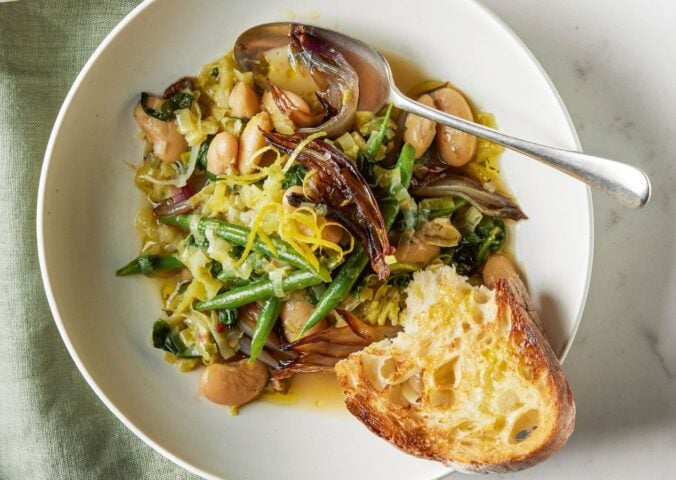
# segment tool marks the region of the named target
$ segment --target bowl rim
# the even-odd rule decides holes
[[[157,0],[145,0],[127,14],[106,36],[91,55],[73,82],[61,106],[50,135],[44,156],[40,174],[36,210],[36,237],[40,272],[51,313],[60,335],[75,365],[90,387],[109,410],[134,434],[157,452],[177,465],[192,473],[207,479],[217,479],[221,478],[203,470],[166,449],[139,429],[103,392],[89,372],[67,334],[52,287],[45,254],[44,222],[45,218],[45,194],[55,142],[61,131],[63,120],[69,109],[73,98],[89,71],[102,53],[115,38],[144,10]],[[508,34],[527,55],[539,73],[544,78],[562,110],[575,144],[576,150],[582,151],[580,140],[572,119],[559,93],[548,74],[534,55],[517,34],[495,13],[477,0],[463,0],[472,5],[494,25]],[[587,301],[591,279],[594,250],[594,216],[591,189],[587,185],[586,190],[589,223],[588,262],[582,298],[576,314],[572,332],[559,358],[562,363],[567,356],[578,331]],[[443,474],[439,479],[444,478],[448,474]]]

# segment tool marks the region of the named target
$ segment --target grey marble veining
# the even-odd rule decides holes
[[[577,400],[577,429],[565,448],[545,463],[526,471],[494,478],[524,479],[559,478],[665,479],[676,478],[676,228],[676,38],[672,27],[676,16],[676,2],[665,0],[643,2],[636,0],[567,1],[551,0],[484,0],[485,4],[503,18],[530,47],[557,87],[572,116],[585,151],[633,163],[647,171],[653,183],[653,199],[643,211],[629,211],[602,195],[594,195],[595,235],[594,267],[588,301],[578,335],[565,364]]]

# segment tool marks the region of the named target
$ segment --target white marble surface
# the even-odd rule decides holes
[[[654,192],[651,203],[642,211],[625,210],[600,194],[594,194],[596,238],[594,268],[588,302],[579,333],[565,364],[576,397],[577,423],[575,432],[565,448],[546,463],[520,473],[493,477],[508,479],[668,479],[676,478],[676,241],[676,53],[676,3],[672,0],[484,0],[485,4],[506,21],[532,50],[554,81],[575,122],[585,151],[630,161],[644,169],[652,179]]]

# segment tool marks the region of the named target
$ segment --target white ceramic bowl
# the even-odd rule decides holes
[[[40,265],[51,309],[64,341],[78,368],[105,404],[140,438],[178,464],[205,477],[240,479],[290,478],[303,479],[386,478],[390,480],[439,478],[449,471],[440,464],[407,456],[373,435],[346,411],[255,403],[236,417],[197,396],[197,374],[181,374],[163,362],[161,354],[150,347],[149,332],[160,306],[155,284],[142,278],[115,278],[115,269],[138,253],[138,241],[131,225],[140,200],[127,163],[137,163],[141,152],[131,111],[142,90],[159,91],[178,77],[196,73],[201,65],[227,52],[240,32],[257,23],[292,19],[338,29],[414,62],[432,77],[449,79],[469,94],[478,107],[494,112],[503,131],[555,146],[578,150],[579,144],[565,107],[542,69],[517,37],[487,10],[472,1],[430,0],[423,3],[351,0],[310,2],[305,0],[196,1],[164,0],[145,2],[120,23],[96,51],[72,86],[58,117],[47,149],[40,183],[37,224]],[[504,174],[529,218],[519,226],[515,242],[516,254],[523,264],[535,303],[539,307],[555,350],[563,356],[572,342],[585,301],[592,257],[592,216],[589,190],[582,184],[524,157],[507,151],[502,160]]]

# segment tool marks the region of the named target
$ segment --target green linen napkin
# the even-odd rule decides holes
[[[196,478],[159,455],[128,431],[99,400],[80,375],[62,343],[48,308],[39,273],[35,234],[35,209],[40,168],[50,132],[59,108],[71,84],[87,59],[109,31],[139,2],[132,0],[20,0],[10,3],[0,3],[0,157],[2,177],[0,181],[0,468],[0,479],[119,479]]]

